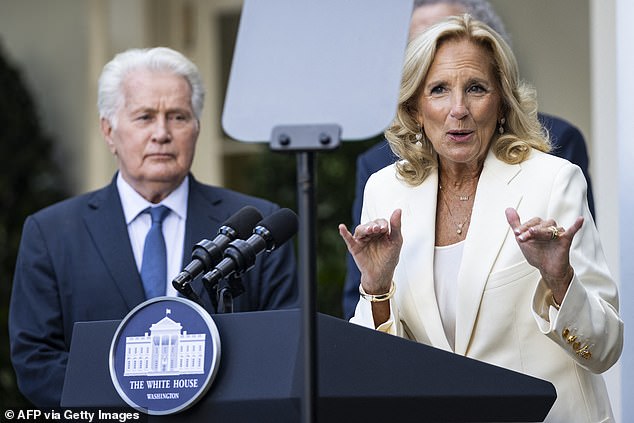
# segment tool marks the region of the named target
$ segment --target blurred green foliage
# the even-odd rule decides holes
[[[52,160],[52,151],[53,141],[43,133],[35,106],[18,70],[10,64],[0,50],[0,226],[0,335],[1,339],[0,350],[0,408],[11,406],[24,406],[28,403],[17,391],[13,369],[10,362],[8,328],[8,309],[16,257],[23,223],[27,215],[66,196],[61,174]]]

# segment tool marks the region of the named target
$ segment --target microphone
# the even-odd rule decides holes
[[[229,243],[224,253],[224,258],[210,271],[203,276],[203,280],[209,292],[221,279],[231,276],[238,276],[250,270],[255,264],[256,256],[265,250],[270,252],[290,239],[298,231],[298,217],[291,209],[282,208],[260,221],[253,230],[253,234],[246,240],[237,239]]]
[[[193,300],[199,302],[199,298],[190,286],[190,282],[202,273],[208,271],[222,259],[224,250],[231,241],[238,239],[245,238],[250,234],[257,222],[262,219],[262,215],[255,207],[249,206],[245,206],[226,220],[218,230],[218,235],[211,241],[204,239],[194,246],[192,254],[192,261],[173,279],[172,284],[180,293]]]

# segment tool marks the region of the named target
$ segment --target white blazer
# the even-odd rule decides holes
[[[489,152],[478,183],[471,219],[458,275],[458,294],[456,309],[455,353],[544,379],[554,384],[559,395],[545,422],[613,422],[613,417],[606,388],[601,374],[618,361],[623,345],[623,323],[618,314],[618,292],[607,266],[596,227],[587,206],[585,178],[578,167],[563,159],[535,151],[528,160],[516,165],[505,164]],[[438,174],[434,171],[420,186],[412,187],[397,178],[393,164],[372,175],[366,185],[361,222],[390,217],[394,209],[401,208],[403,243],[399,262],[394,275],[396,294],[391,300],[391,319],[377,329],[440,348],[451,351],[442,323],[434,289],[433,271]],[[539,271],[527,263],[519,248],[505,216],[507,207],[516,208],[522,221],[535,217],[552,218],[566,229],[581,214],[586,221],[573,239],[570,260],[576,274],[558,312],[552,305],[551,293],[541,279]],[[374,328],[369,301],[361,299],[351,322]]]

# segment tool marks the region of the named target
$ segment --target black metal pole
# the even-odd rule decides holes
[[[304,375],[303,398],[301,410],[303,423],[312,423],[317,421],[317,410],[316,401],[318,397],[317,370],[316,304],[316,275],[315,208],[315,164],[316,156],[314,152],[297,152],[297,179],[299,223],[300,227],[298,239],[299,245],[298,275],[303,287],[302,296],[302,324],[304,360]]]
[[[304,373],[303,394],[301,404],[301,423],[309,423],[318,422],[318,384],[317,371],[318,367],[317,322],[316,243],[315,238],[316,212],[315,188],[316,184],[315,171],[316,154],[320,151],[335,150],[341,143],[341,127],[337,124],[314,124],[312,125],[280,125],[273,128],[270,145],[273,151],[296,151],[298,212],[299,218],[298,253],[298,280],[301,286],[302,305],[301,320]]]

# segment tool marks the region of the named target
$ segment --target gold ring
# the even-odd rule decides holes
[[[551,233],[551,241],[557,239],[559,235],[559,230],[554,226],[550,226],[547,228]]]

